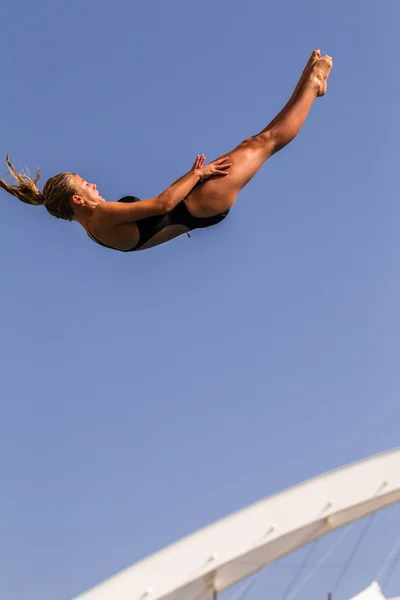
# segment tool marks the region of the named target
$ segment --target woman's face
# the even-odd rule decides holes
[[[95,205],[99,203],[105,201],[100,195],[98,190],[96,184],[88,182],[79,175],[75,175],[75,181],[77,192],[73,197],[74,203],[79,204]],[[79,197],[80,201],[76,201]]]

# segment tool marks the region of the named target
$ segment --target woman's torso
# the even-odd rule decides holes
[[[86,229],[87,233],[93,240],[101,245],[114,249],[126,252],[142,250],[159,245],[194,229],[209,227],[221,222],[227,215],[229,211],[216,215],[204,218],[195,217],[189,212],[184,199],[168,213],[160,215],[148,217],[135,222],[122,224],[117,227],[108,228],[96,222],[95,216],[89,222]],[[118,202],[140,202],[139,198],[132,196],[122,197]]]
[[[130,223],[125,223],[111,229],[103,226],[99,226],[95,218],[89,222],[87,229],[88,236],[101,245],[122,251],[136,251],[150,248],[166,242],[189,231],[189,227],[179,222],[179,216],[175,214],[176,209],[167,214],[148,217],[139,221]],[[141,201],[136,197],[130,195],[120,199],[119,202],[136,202]]]

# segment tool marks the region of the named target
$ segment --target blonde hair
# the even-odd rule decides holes
[[[6,163],[9,169],[9,174],[13,177],[17,185],[8,184],[5,180],[0,179],[0,187],[26,204],[35,205],[43,205],[50,214],[55,217],[71,221],[74,219],[74,212],[70,200],[73,195],[77,193],[75,177],[75,173],[65,172],[56,175],[47,180],[41,193],[37,185],[40,177],[40,168],[37,172],[36,176],[33,180],[29,174],[19,173],[10,161],[7,152],[6,157]]]

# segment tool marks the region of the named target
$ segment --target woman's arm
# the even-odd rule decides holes
[[[168,188],[158,196],[133,203],[107,202],[99,205],[96,210],[96,220],[100,225],[100,221],[106,220],[108,225],[118,225],[123,223],[134,222],[148,217],[165,214],[169,212],[180,202],[185,198],[201,178],[200,174],[195,172],[190,172],[185,175],[177,182]]]
[[[195,167],[195,164],[204,164],[204,158],[198,157],[191,170],[156,197],[133,203],[107,202],[98,205],[96,212],[96,220],[100,225],[100,221],[106,221],[108,225],[118,225],[124,223],[135,222],[151,216],[161,215],[169,212],[186,197],[198,182],[214,175],[227,175],[229,171],[230,163],[228,163],[229,157],[213,162],[206,166]]]

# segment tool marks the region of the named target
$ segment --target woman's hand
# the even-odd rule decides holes
[[[226,176],[229,172],[229,170],[232,165],[229,161],[229,157],[222,158],[212,162],[205,166],[204,165],[205,159],[205,155],[198,155],[191,169],[193,171],[199,174],[200,180],[204,180],[214,175],[222,176]]]

